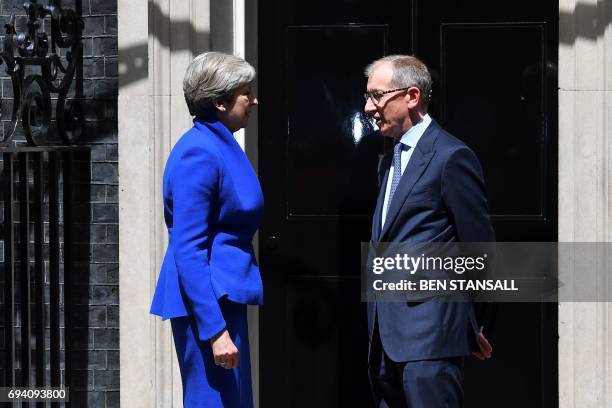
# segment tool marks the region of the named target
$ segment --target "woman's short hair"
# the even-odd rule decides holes
[[[392,85],[399,88],[415,86],[421,91],[421,97],[420,101],[423,106],[427,106],[431,98],[432,86],[432,79],[426,65],[416,57],[407,55],[391,55],[379,59],[368,65],[365,69],[365,74],[368,78],[381,63],[391,63],[393,70]]]
[[[200,116],[213,113],[215,102],[231,102],[237,89],[246,84],[252,82],[255,76],[255,70],[250,64],[240,57],[219,52],[206,52],[197,56],[188,66],[183,81],[183,91],[189,111],[192,116]]]

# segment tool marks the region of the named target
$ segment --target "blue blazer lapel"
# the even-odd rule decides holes
[[[379,236],[382,241],[396,218],[405,200],[406,200],[415,184],[424,172],[435,153],[434,145],[438,134],[438,125],[433,121],[426,130],[417,144],[405,170],[401,178],[398,186],[391,201],[384,226]]]

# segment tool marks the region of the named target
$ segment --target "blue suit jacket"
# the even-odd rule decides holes
[[[258,179],[249,161],[232,134],[222,123],[212,119],[208,120],[194,120],[194,127],[184,134],[173,148],[165,167],[163,182],[164,216],[169,235],[169,244],[164,258],[150,312],[160,316],[164,319],[192,315],[195,319],[201,340],[207,340],[225,327],[225,322],[217,300],[225,296],[236,303],[261,304],[263,295],[261,278],[252,245],[252,240],[261,220],[263,205],[263,196]]]
[[[481,167],[474,153],[462,142],[443,130],[436,122],[432,121],[418,142],[391,201],[385,225],[381,230],[381,214],[387,180],[392,159],[392,151],[384,157],[379,170],[380,191],[373,221],[372,246],[379,242],[486,242],[494,240],[494,233],[490,222]],[[475,348],[475,333],[478,323],[471,303],[430,301],[426,302],[373,302],[368,304],[368,319],[370,339],[373,333],[375,317],[377,317],[381,342],[386,353],[393,361],[411,361],[467,355]]]

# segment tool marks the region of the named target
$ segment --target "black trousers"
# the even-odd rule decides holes
[[[396,362],[390,359],[384,351],[380,338],[377,322],[376,321],[372,341],[369,359],[369,377],[376,408],[463,408],[463,357],[403,362]]]

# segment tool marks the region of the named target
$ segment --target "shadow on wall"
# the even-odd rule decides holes
[[[594,41],[604,35],[606,29],[612,22],[612,5],[608,2],[601,2],[596,6],[578,3],[573,12],[561,11],[559,17],[559,26],[564,28],[559,33],[559,39],[561,45],[573,44],[579,38],[589,39]]]
[[[190,50],[195,56],[204,50],[197,48],[206,45],[210,50],[232,51],[232,33],[226,28],[232,26],[232,4],[223,0],[210,0],[211,32],[199,31],[187,20],[171,20],[170,16],[164,13],[156,3],[149,2],[149,19],[150,35],[154,36],[161,46],[168,48],[170,52],[177,51]],[[561,11],[559,15],[560,27],[565,28],[559,32],[559,44],[573,44],[577,38],[585,38],[593,41],[604,35],[605,30],[612,22],[612,7],[606,8],[605,3],[601,3],[597,6],[582,4],[578,3],[573,12]],[[121,59],[120,70],[120,88],[148,77],[148,44],[144,43],[120,49]],[[170,25],[173,33],[183,33],[185,41],[171,41]],[[162,34],[156,28],[162,28]],[[605,15],[605,22],[600,18]]]
[[[224,0],[210,0],[210,32],[197,30],[189,20],[171,20],[170,16],[164,13],[157,3],[149,3],[149,34],[154,37],[161,46],[168,49],[170,53],[189,50],[193,55],[197,55],[206,50],[211,50],[231,52],[233,48],[232,32],[226,28],[233,26],[232,15],[232,3]],[[121,58],[119,68],[120,76],[120,88],[148,77],[148,43],[143,43],[119,49]],[[182,72],[177,74],[182,76]]]

